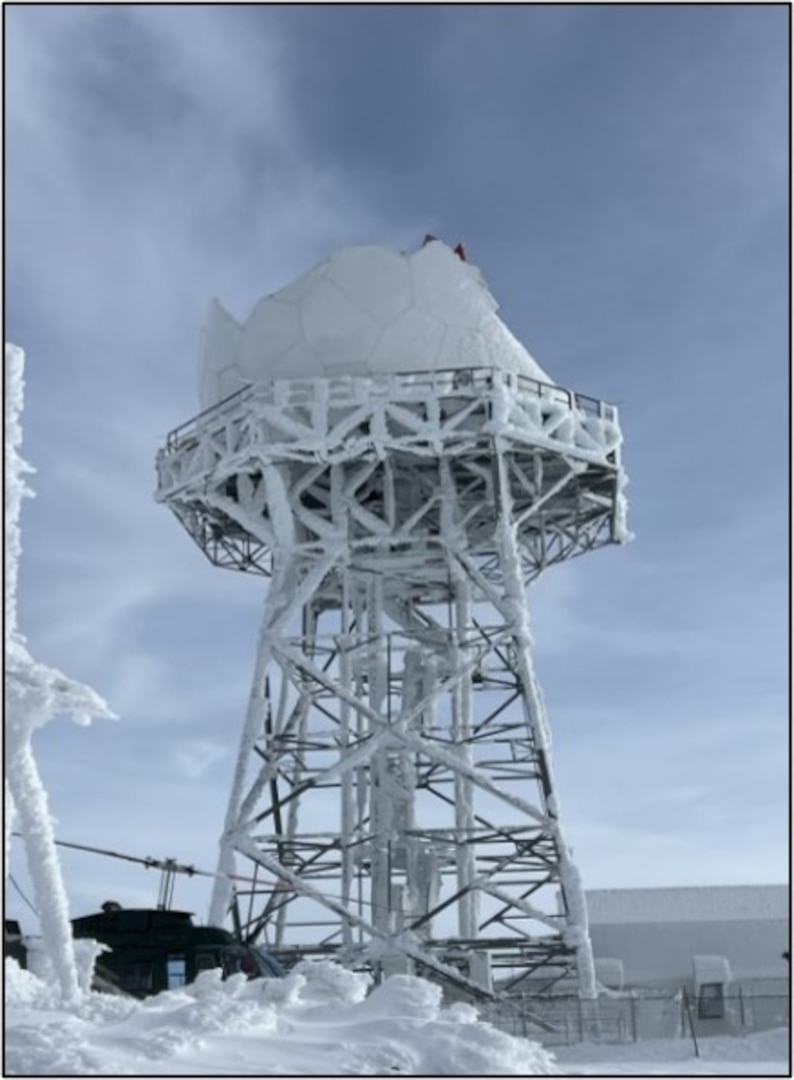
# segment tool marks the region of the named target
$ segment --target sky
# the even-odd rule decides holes
[[[243,320],[257,302],[346,244],[371,243],[406,251],[429,232],[465,247],[486,278],[506,324],[558,383],[620,407],[633,542],[548,571],[530,593],[537,666],[553,731],[558,799],[586,888],[783,882],[788,875],[788,9],[782,5],[582,6],[14,6],[6,8],[6,338],[27,350],[24,456],[36,467],[35,497],[23,506],[19,618],[33,656],[96,688],[121,718],[82,729],[64,720],[41,732],[35,747],[61,840],[214,868],[253,661],[264,583],[212,567],[154,495],[154,456],[169,430],[198,412],[199,332],[213,296]],[[74,915],[92,910],[111,894],[128,905],[156,901],[157,871],[81,853],[63,853]],[[208,896],[206,879],[180,879],[176,903],[203,914]],[[25,888],[24,860],[17,845],[11,871]],[[31,917],[12,889],[9,913]]]

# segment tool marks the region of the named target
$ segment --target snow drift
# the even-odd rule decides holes
[[[440,987],[410,975],[393,976],[371,992],[369,976],[350,972],[329,961],[300,963],[285,979],[247,981],[242,974],[221,982],[219,971],[206,972],[192,985],[142,1001],[92,993],[71,1010],[58,1009],[55,995],[47,985],[9,960],[6,964],[6,1070],[9,1075],[434,1075],[557,1075],[552,1056],[534,1043],[505,1034],[478,1020],[475,1008],[461,1004],[443,1006]]]

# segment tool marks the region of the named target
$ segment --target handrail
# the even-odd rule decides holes
[[[201,420],[215,414],[220,415],[231,402],[241,400],[253,392],[255,388],[254,384],[249,384],[239,389],[217,403],[207,408],[170,431],[167,436],[167,447],[179,441],[178,437],[180,433],[199,424]]]
[[[561,401],[569,407],[597,417],[614,418],[614,407],[591,396],[571,391],[565,388],[538,380],[521,372],[509,372],[493,367],[471,368],[453,368],[436,371],[423,370],[378,374],[349,374],[330,377],[327,381],[330,388],[369,383],[384,385],[395,378],[399,384],[414,387],[431,387],[452,382],[450,387],[444,386],[443,396],[459,393],[469,386],[484,385],[492,387],[495,375],[502,383],[547,399]],[[272,389],[276,383],[287,383],[295,390],[313,387],[318,379],[311,377],[280,379],[265,383],[252,383],[244,386],[170,431],[166,440],[166,450],[173,451],[190,431],[202,426],[204,422],[222,417],[224,413],[266,389]]]

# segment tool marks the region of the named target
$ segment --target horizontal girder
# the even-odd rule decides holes
[[[623,477],[619,457],[620,436],[615,408],[519,377],[480,369],[447,377],[404,376],[381,380],[363,379],[313,380],[251,388],[173,433],[158,457],[158,499],[167,503],[208,558],[216,565],[267,575],[271,573],[276,518],[288,511],[294,520],[294,543],[308,554],[320,550],[330,535],[342,536],[361,566],[382,573],[385,559],[399,560],[401,574],[411,574],[411,559],[418,560],[417,588],[427,589],[434,565],[443,573],[443,548],[449,524],[465,534],[468,547],[486,564],[496,558],[494,460],[498,453],[506,462],[526,582],[547,566],[623,538]],[[275,507],[265,475],[275,464],[286,489]],[[448,466],[454,487],[454,506],[441,496],[440,470]]]

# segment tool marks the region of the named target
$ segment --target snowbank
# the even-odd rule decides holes
[[[205,972],[193,985],[141,1001],[92,993],[71,1009],[58,1008],[53,990],[10,960],[6,962],[6,1074],[23,1075],[559,1075],[551,1056],[536,1044],[503,1033],[478,1019],[475,1008],[465,1005],[442,1006],[440,988],[414,976],[394,976],[370,992],[370,979],[326,961],[300,964],[285,979],[247,982],[241,975],[222,982],[218,972]]]
[[[222,983],[215,972],[207,972],[190,987],[161,994],[144,1002],[93,993],[68,1010],[59,1005],[56,991],[9,959],[6,963],[6,1075],[426,1075],[631,1075],[788,1075],[790,1033],[786,1028],[743,1037],[702,1038],[698,1058],[689,1039],[655,1040],[620,1045],[585,1043],[555,1048],[556,1059],[534,1043],[504,1034],[477,1019],[476,1010],[466,1005],[442,1006],[439,988],[414,976],[395,976],[370,992],[370,979],[327,962],[301,964],[286,979],[248,982],[240,975]]]
[[[666,1040],[650,1040],[619,1045],[586,1043],[557,1048],[555,1052],[561,1072],[579,1075],[664,1075],[668,1076],[727,1075],[790,1075],[790,1030],[782,1028],[745,1036],[724,1036],[699,1038],[700,1055],[696,1057],[690,1039]]]

